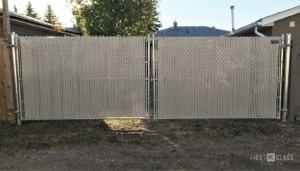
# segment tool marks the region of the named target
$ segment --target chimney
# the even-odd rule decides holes
[[[176,19],[173,23],[173,29],[176,30],[177,28],[177,23]]]
[[[235,29],[234,22],[234,10],[235,6],[230,6],[231,11],[231,15],[232,27],[232,32],[230,33],[234,33]]]

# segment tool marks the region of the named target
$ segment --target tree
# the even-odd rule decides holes
[[[14,5],[14,12],[18,12],[18,7],[17,9],[16,5]]]
[[[38,15],[35,11],[34,13],[34,8],[32,7],[32,3],[29,1],[26,7],[26,15],[34,18],[38,18]]]
[[[58,20],[58,19],[54,13],[54,12],[51,5],[47,5],[46,11],[44,17],[44,21],[49,23],[53,25],[59,23]]]
[[[79,8],[73,9],[73,15],[75,16],[76,20],[77,27],[81,28],[85,34],[90,35],[115,36],[134,36],[145,35],[150,32],[155,32],[162,26],[158,18],[157,5],[158,7],[158,0],[72,0],[71,2],[79,4]]]
[[[51,5],[47,5],[46,11],[44,17],[44,21],[48,23],[52,24],[54,30],[59,31],[63,30],[64,28],[62,27],[62,23],[59,21],[57,16],[55,15]]]

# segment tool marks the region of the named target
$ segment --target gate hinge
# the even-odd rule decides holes
[[[288,112],[289,110],[285,108],[283,108],[279,111],[284,112]]]
[[[8,47],[17,47],[17,45],[11,44],[10,43]]]
[[[284,44],[280,46],[282,47],[280,48],[286,48],[284,47],[292,46],[292,44]]]
[[[15,114],[21,113],[21,111],[19,110],[14,111]]]

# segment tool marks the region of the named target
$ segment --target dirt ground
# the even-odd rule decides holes
[[[277,120],[165,120],[150,122],[139,120],[99,120],[97,121],[69,121],[25,122],[22,126],[0,125],[0,170],[117,170],[222,170],[300,170],[300,122],[284,123]]]

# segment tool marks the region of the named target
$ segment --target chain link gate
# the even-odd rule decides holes
[[[283,70],[284,61],[284,50],[287,46],[282,37],[240,37],[181,38],[127,37],[20,37],[13,35],[13,41],[15,60],[16,93],[20,120],[52,120],[85,119],[126,118],[175,119],[221,118],[280,118],[283,103],[281,97],[285,94],[286,86],[282,84],[282,76],[287,73]]]
[[[282,37],[230,37],[164,38],[157,38],[157,39],[157,52],[155,56],[155,63],[157,67],[154,72],[156,82],[155,86],[157,98],[155,100],[156,105],[155,116],[156,119],[187,119],[210,118],[280,118],[281,104],[277,103],[282,98],[277,96],[281,93],[282,89],[277,86],[282,84],[281,77],[277,70],[280,68],[280,56]]]
[[[147,95],[146,84],[147,80],[145,76],[146,72],[145,66],[146,58],[145,46],[146,42],[144,37],[63,37],[19,37],[22,62],[22,76],[24,99],[24,107],[22,120],[55,120],[78,119],[94,119],[117,118],[148,118],[147,105],[145,98]]]

